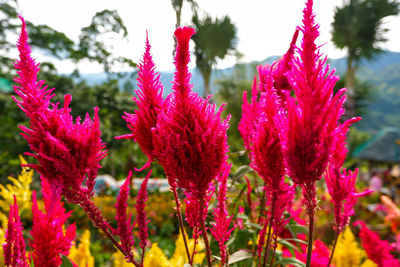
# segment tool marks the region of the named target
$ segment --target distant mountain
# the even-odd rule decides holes
[[[400,127],[400,52],[385,51],[378,55],[373,60],[361,62],[357,75],[359,79],[367,81],[375,87],[373,91],[373,100],[367,108],[367,113],[363,116],[363,120],[357,123],[357,128],[373,133],[378,131],[384,127]],[[331,59],[328,62],[338,75],[343,75],[346,70],[346,58]],[[161,72],[161,81],[164,86],[164,96],[168,95],[171,91],[173,75],[172,71]],[[204,87],[202,77],[195,68],[192,72],[191,84],[194,83],[194,91],[202,95]],[[253,62],[246,64],[246,70],[249,79],[252,79],[253,71],[255,65],[264,64],[270,64],[279,58],[278,56],[272,56],[260,62]],[[82,74],[82,79],[84,79],[90,84],[102,83],[107,78],[103,72],[96,74]],[[211,85],[216,80],[223,76],[228,77],[234,74],[234,67],[214,71],[211,78]],[[134,84],[134,88],[137,89],[136,81],[129,77],[131,73],[126,73],[123,78],[120,78],[120,85],[122,89],[127,80]]]

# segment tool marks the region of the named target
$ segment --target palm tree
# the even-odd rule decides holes
[[[195,14],[192,19],[194,25],[195,25],[197,32],[193,37],[193,41],[195,42],[195,49],[194,53],[196,57],[196,65],[202,75],[204,82],[204,89],[203,96],[206,97],[211,93],[210,86],[210,81],[212,69],[215,65],[218,58],[223,59],[226,55],[235,51],[236,41],[235,43],[237,29],[228,16],[221,19],[217,19],[213,20],[208,14],[204,20],[200,20],[197,14]]]
[[[371,60],[376,54],[382,51],[379,45],[388,40],[383,36],[388,30],[383,28],[383,19],[388,16],[397,15],[399,11],[399,3],[395,0],[350,0],[341,7],[337,7],[335,12],[333,25],[333,34],[332,39],[335,45],[339,48],[347,50],[347,63],[346,84],[348,97],[347,104],[347,110],[349,117],[354,115],[355,100],[354,98],[355,74],[361,59]]]

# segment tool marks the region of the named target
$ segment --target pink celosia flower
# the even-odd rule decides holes
[[[269,211],[269,216],[272,216],[272,226],[275,240],[282,232],[284,228],[287,224],[289,222],[290,216],[288,217],[285,216],[284,212],[290,210],[294,198],[295,192],[295,188],[286,183],[284,180],[282,180],[276,192],[276,203],[273,215],[271,208]],[[272,201],[272,196],[267,200]]]
[[[357,194],[355,190],[355,184],[358,172],[357,168],[354,172],[341,168],[344,162],[347,154],[346,136],[350,125],[355,122],[360,120],[362,118],[353,118],[346,121],[337,127],[336,131],[334,147],[326,174],[326,181],[329,194],[331,195],[334,206],[335,224],[336,231],[339,233],[343,231],[348,223],[350,218],[354,213],[353,207],[357,200],[357,198],[362,196],[371,192],[369,191]]]
[[[292,69],[293,61],[296,45],[295,45],[298,37],[299,31],[297,28],[294,34],[289,48],[285,55],[279,60],[272,65],[272,75],[274,83],[274,87],[276,91],[280,101],[281,105],[283,106],[285,105],[286,95],[293,89],[289,82],[287,78],[287,73]]]
[[[148,224],[150,220],[148,220],[146,215],[145,208],[146,201],[148,200],[147,186],[149,177],[151,176],[151,169],[148,173],[148,174],[144,180],[143,181],[136,197],[136,202],[135,209],[136,207],[137,216],[136,220],[138,225],[139,231],[139,247],[142,248],[143,253],[142,258],[142,263],[144,258],[144,253],[147,242],[148,236],[148,231],[147,224]]]
[[[10,210],[8,220],[8,224],[5,236],[5,243],[2,245],[4,254],[4,262],[5,266],[20,267],[28,267],[28,266],[25,248],[25,242],[23,238],[22,229],[23,229],[22,224],[20,220],[19,214],[19,210],[16,198],[14,194],[14,204],[10,206]]]
[[[258,96],[257,79],[255,75],[251,92],[251,100],[249,104],[247,97],[247,91],[244,90],[242,100],[243,98],[242,109],[242,116],[239,123],[238,128],[244,142],[244,147],[245,145],[246,150],[250,150],[252,142],[252,138],[254,131],[256,123],[258,120]]]
[[[285,156],[285,160],[288,173],[295,183],[303,186],[303,192],[308,207],[309,215],[313,215],[316,204],[315,182],[320,179],[327,166],[334,142],[335,130],[338,124],[338,120],[344,111],[342,107],[344,100],[343,94],[345,90],[341,90],[333,96],[333,88],[338,78],[325,64],[327,58],[322,58],[315,41],[319,34],[318,30],[319,26],[315,21],[312,8],[313,0],[308,0],[303,13],[303,25],[300,29],[303,33],[302,45],[299,49],[300,57],[295,59],[293,67],[287,74],[288,79],[295,92],[296,98],[287,97],[287,122],[284,140],[283,152]]]
[[[259,67],[258,69],[260,84],[259,82],[259,87],[262,92],[258,110],[258,122],[254,130],[252,146],[250,149],[250,153],[251,165],[266,183],[266,187],[270,191],[278,190],[280,183],[285,173],[285,169],[280,136],[279,137],[280,128],[283,123],[284,118],[278,102],[278,98],[275,89],[274,90],[272,76],[269,67]]]
[[[220,184],[218,192],[218,202],[217,207],[214,211],[214,218],[215,222],[212,223],[211,232],[214,237],[218,242],[220,250],[221,260],[222,266],[225,266],[226,258],[227,257],[226,252],[227,246],[226,248],[226,243],[229,239],[230,235],[234,228],[230,228],[229,229],[232,217],[229,217],[226,200],[227,200],[226,194],[227,188],[227,182],[230,170],[232,165],[231,164],[226,166],[225,170],[218,179]]]
[[[129,195],[131,179],[132,177],[132,173],[130,170],[129,174],[121,188],[118,195],[115,207],[116,209],[116,216],[115,218],[117,222],[117,226],[116,233],[120,238],[121,244],[125,251],[129,252],[129,256],[128,254],[127,257],[130,261],[133,257],[133,245],[134,247],[133,230],[134,224],[131,223],[131,216],[127,217],[127,203]]]
[[[150,51],[151,46],[150,46],[147,35],[146,38],[146,49],[142,60],[138,65],[138,86],[141,90],[135,90],[137,97],[132,98],[138,107],[134,114],[125,113],[124,119],[126,120],[128,128],[132,131],[132,133],[118,138],[127,138],[136,140],[144,153],[148,156],[150,161],[153,159],[153,144],[152,129],[156,127],[157,118],[163,107],[163,99],[162,95],[163,91],[163,87],[160,81],[160,75],[156,72],[154,63]]]
[[[252,140],[255,129],[259,119],[259,98],[259,92],[265,92],[274,86],[280,104],[283,108],[286,98],[286,94],[292,90],[292,88],[286,76],[289,71],[292,68],[295,49],[295,45],[298,35],[298,30],[296,30],[289,48],[286,54],[279,60],[273,63],[271,67],[267,66],[264,67],[258,66],[259,85],[257,85],[257,79],[255,75],[251,92],[251,99],[250,104],[247,99],[247,91],[243,91],[242,117],[239,123],[238,129],[243,139],[245,148],[250,151],[253,140]]]
[[[382,267],[387,266],[396,267],[400,266],[400,262],[394,258],[394,257],[391,253],[393,249],[389,242],[384,240],[381,240],[377,234],[369,229],[366,224],[362,221],[358,221],[353,224],[361,226],[361,230],[359,235],[361,239],[361,243],[367,254],[369,259],[378,265],[378,267]]]
[[[75,197],[75,191],[84,191],[91,194],[100,164],[100,160],[105,156],[104,145],[101,140],[100,124],[98,116],[98,108],[96,108],[93,122],[88,115],[82,123],[79,117],[74,121],[70,113],[69,104],[72,96],[66,94],[63,108],[59,108],[57,104],[53,104],[49,101],[53,96],[52,91],[43,86],[44,81],[37,81],[38,65],[30,56],[31,52],[30,47],[27,42],[28,38],[24,21],[21,17],[22,23],[22,28],[18,43],[20,58],[15,64],[19,76],[14,79],[20,85],[13,88],[20,99],[13,97],[17,104],[25,113],[30,120],[30,127],[20,126],[23,131],[22,135],[28,142],[30,148],[35,154],[28,153],[36,158],[39,164],[28,165],[36,170],[49,181],[54,192],[63,193],[68,200],[75,203],[81,201]],[[82,188],[82,183],[86,180],[86,188]]]
[[[173,91],[172,95],[169,100],[164,114],[159,115],[156,128],[153,133],[157,135],[154,146],[156,150],[155,156],[164,168],[167,176],[173,180],[177,180],[178,186],[188,191],[201,201],[205,196],[210,183],[222,170],[223,166],[227,159],[227,151],[228,149],[226,132],[228,127],[228,120],[221,120],[222,107],[217,112],[215,105],[209,104],[207,100],[203,99],[191,90],[192,86],[189,82],[191,76],[187,65],[190,59],[189,48],[189,43],[191,36],[195,33],[194,29],[186,27],[176,29],[175,36],[177,40],[177,51],[175,57],[175,62],[176,70],[172,87]]]
[[[60,197],[54,197],[49,184],[42,178],[42,189],[45,212],[39,210],[36,198],[36,192],[33,192],[32,200],[33,204],[32,208],[33,222],[32,229],[30,233],[32,237],[30,241],[30,245],[32,249],[31,256],[36,267],[37,266],[44,266],[55,267],[59,266],[62,262],[60,255],[68,255],[73,241],[75,237],[76,228],[74,224],[70,225],[64,230],[64,225],[66,221],[70,216],[71,212],[65,213]]]
[[[328,264],[330,255],[330,251],[328,247],[321,241],[317,239],[314,243],[313,248],[310,267],[326,267]],[[295,251],[296,259],[297,259],[305,263],[306,263],[307,256],[307,252],[301,252]],[[283,255],[291,257],[290,251],[286,250],[285,250]],[[333,267],[335,266],[331,264],[329,266]]]
[[[199,199],[194,195],[189,192],[185,192],[186,197],[184,200],[186,205],[185,212],[186,220],[191,228],[193,229],[192,235],[193,239],[197,240],[201,234],[201,222],[205,220],[207,216],[207,212],[210,201],[215,191],[214,183],[210,183],[209,187],[206,194],[204,204],[201,208]]]

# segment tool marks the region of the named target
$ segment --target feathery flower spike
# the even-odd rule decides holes
[[[229,216],[227,209],[227,199],[226,195],[227,189],[227,182],[232,164],[227,165],[223,173],[219,177],[219,182],[220,184],[218,192],[218,203],[216,208],[213,213],[215,222],[212,223],[211,232],[214,237],[218,242],[220,250],[221,260],[222,266],[225,266],[227,259],[227,254],[226,252],[227,248],[226,243],[229,239],[230,235],[234,228],[229,228],[232,220],[232,216]]]
[[[102,142],[101,138],[100,123],[98,115],[98,107],[94,108],[94,117],[92,121],[87,113],[85,120],[81,121],[79,117],[74,121],[69,106],[71,99],[70,95],[64,96],[64,105],[60,109],[57,104],[50,103],[50,99],[55,95],[51,94],[54,89],[48,90],[46,86],[42,88],[44,81],[37,81],[38,65],[31,57],[31,50],[27,42],[28,38],[25,22],[21,16],[22,27],[17,46],[21,57],[16,61],[15,66],[18,76],[14,79],[20,86],[14,86],[14,90],[20,99],[13,98],[30,120],[29,128],[21,125],[22,135],[28,142],[30,149],[35,153],[25,153],[36,158],[39,164],[28,164],[23,166],[31,167],[38,171],[49,183],[55,200],[63,194],[67,201],[80,205],[92,221],[95,226],[102,230],[105,234],[123,254],[128,255],[111,234],[114,230],[106,221],[97,206],[95,206],[91,198],[98,171],[101,167],[100,162],[106,155],[105,146]]]
[[[150,50],[151,46],[148,39],[147,32],[146,35],[146,46],[143,58],[138,65],[139,72],[138,73],[138,86],[141,90],[135,90],[137,97],[133,97],[132,100],[137,104],[138,108],[133,115],[126,112],[124,117],[128,127],[133,133],[117,137],[117,139],[123,138],[136,140],[141,148],[144,154],[148,156],[150,163],[153,159],[153,140],[152,129],[156,127],[157,118],[164,106],[163,97],[163,87],[160,81],[160,74],[156,71]]]
[[[28,267],[25,248],[25,242],[23,238],[22,229],[23,229],[19,214],[19,210],[16,198],[14,194],[14,204],[10,205],[10,209],[8,221],[8,225],[5,236],[5,243],[2,245],[4,253],[4,262],[5,266],[20,267]]]
[[[74,198],[74,192],[83,190],[91,195],[98,169],[101,168],[100,161],[105,155],[105,145],[101,142],[99,125],[98,108],[95,108],[94,120],[90,119],[88,114],[82,123],[78,117],[74,124],[70,111],[69,104],[71,100],[70,94],[65,96],[63,108],[58,108],[58,104],[53,104],[49,101],[54,95],[53,90],[43,86],[44,81],[37,81],[37,74],[40,66],[31,57],[25,23],[21,16],[22,28],[18,43],[18,49],[20,53],[20,58],[15,64],[18,75],[14,80],[20,85],[13,88],[20,99],[12,97],[30,120],[30,127],[21,126],[22,136],[28,141],[30,149],[35,153],[26,153],[37,159],[38,163],[25,165],[35,169],[50,182],[52,189],[56,192],[64,194],[69,201],[76,203],[80,200]],[[82,188],[82,184],[86,179],[86,187]]]
[[[208,188],[210,183],[222,170],[224,162],[226,162],[228,149],[226,132],[228,127],[228,119],[221,120],[222,107],[217,112],[215,104],[211,105],[191,90],[192,86],[189,82],[191,76],[187,65],[190,59],[189,50],[189,41],[194,32],[193,28],[186,27],[176,29],[175,34],[178,43],[175,58],[176,71],[172,88],[173,92],[169,100],[168,106],[164,115],[159,117],[157,124],[156,133],[158,137],[154,146],[157,151],[156,157],[163,166],[168,177],[172,180],[177,180],[178,186],[188,191],[200,200],[205,197]]]
[[[60,197],[54,197],[49,184],[42,178],[42,190],[45,209],[45,213],[39,210],[35,192],[33,192],[32,200],[33,204],[32,208],[33,222],[32,229],[30,233],[32,237],[30,244],[32,251],[31,255],[35,266],[44,266],[55,267],[59,266],[62,262],[60,255],[68,255],[73,241],[75,237],[76,228],[74,224],[70,225],[64,230],[64,225],[66,221],[70,216],[71,212],[66,213]]]
[[[304,35],[299,49],[300,58],[295,59],[292,69],[287,73],[287,77],[294,90],[296,98],[287,97],[287,122],[284,134],[283,152],[288,173],[295,183],[302,186],[309,220],[309,237],[308,254],[306,266],[310,267],[311,257],[314,217],[317,200],[315,182],[321,178],[327,166],[334,144],[335,131],[340,117],[344,112],[343,103],[345,99],[343,96],[344,88],[334,95],[333,88],[338,79],[326,64],[326,57],[321,60],[322,55],[315,42],[319,34],[319,26],[315,21],[313,11],[313,0],[308,0],[303,12],[303,25],[300,29]]]
[[[148,233],[147,224],[148,224],[150,220],[148,220],[146,214],[145,209],[145,205],[148,198],[147,188],[148,180],[151,175],[152,170],[150,170],[147,175],[145,179],[144,179],[138,192],[136,199],[136,206],[135,204],[137,215],[137,219],[136,219],[139,229],[139,239],[140,241],[139,246],[142,250],[142,265],[143,263],[144,255],[148,237]]]
[[[400,262],[396,259],[394,257],[391,253],[393,251],[393,247],[385,240],[381,240],[378,235],[378,234],[370,230],[367,226],[365,222],[361,221],[358,221],[353,224],[361,226],[361,230],[359,235],[361,240],[361,243],[367,254],[369,259],[378,265],[378,267],[386,267],[384,266],[398,267],[400,266]]]
[[[133,233],[133,229],[134,225],[131,222],[131,216],[127,217],[127,203],[129,195],[131,179],[132,177],[132,171],[130,171],[129,174],[124,183],[121,187],[115,206],[116,210],[116,216],[115,218],[117,222],[117,226],[116,233],[120,237],[121,245],[124,249],[124,250],[128,252],[127,259],[131,260],[133,257],[133,248],[134,244]]]

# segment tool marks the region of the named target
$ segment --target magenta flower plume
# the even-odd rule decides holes
[[[151,221],[147,219],[147,216],[145,210],[145,205],[148,198],[147,188],[148,180],[151,175],[151,169],[148,174],[144,180],[143,181],[136,197],[136,205],[135,205],[137,213],[137,219],[136,219],[139,229],[139,241],[140,239],[139,247],[142,248],[143,252],[142,259],[143,261],[145,247],[146,247],[148,237],[148,233],[147,224]]]
[[[220,176],[219,180],[218,201],[217,207],[213,212],[215,222],[212,223],[211,232],[214,237],[218,242],[220,250],[221,260],[222,266],[226,266],[225,265],[227,258],[227,254],[226,252],[227,248],[226,243],[229,239],[230,235],[234,228],[230,228],[231,221],[233,216],[229,216],[227,209],[227,199],[226,195],[227,189],[227,182],[229,175],[230,170],[232,165],[228,163],[224,171]]]
[[[276,193],[276,200],[277,206],[276,204],[273,214],[271,209],[269,212],[269,216],[272,216],[272,225],[274,236],[274,240],[281,234],[285,227],[288,223],[291,217],[286,217],[284,213],[285,211],[289,211],[292,205],[295,194],[295,188],[286,183],[284,180],[281,180],[280,184]],[[271,199],[273,198],[268,198]]]
[[[76,228],[74,224],[70,225],[64,230],[65,222],[70,216],[72,212],[65,213],[60,197],[54,197],[49,184],[42,178],[42,188],[43,198],[45,205],[45,212],[39,210],[36,198],[36,192],[33,192],[32,200],[33,204],[32,208],[33,222],[32,229],[30,233],[32,237],[30,241],[30,245],[32,249],[31,256],[36,267],[37,266],[45,266],[54,267],[59,266],[62,262],[60,254],[67,256],[75,236]]]
[[[19,210],[16,198],[14,194],[14,204],[10,206],[10,210],[8,220],[8,224],[5,236],[5,243],[1,246],[3,246],[4,258],[4,266],[21,267],[28,267],[28,266],[25,248],[25,243],[22,232],[23,229],[19,214]]]
[[[52,188],[58,188],[71,202],[78,203],[79,201],[75,196],[76,191],[85,191],[89,194],[92,192],[98,169],[101,168],[100,161],[106,154],[104,150],[105,146],[102,142],[100,136],[100,124],[98,116],[98,108],[95,108],[95,113],[93,121],[87,116],[82,123],[78,117],[74,123],[70,111],[69,104],[72,96],[66,94],[63,108],[58,108],[58,104],[53,104],[49,102],[53,96],[52,91],[43,86],[44,81],[37,81],[38,66],[30,55],[31,51],[29,45],[24,21],[21,17],[22,23],[22,28],[18,43],[20,58],[15,64],[19,76],[14,79],[20,85],[13,88],[20,99],[14,98],[18,105],[30,120],[30,127],[21,126],[22,135],[28,142],[30,148],[35,154],[27,153],[37,159],[38,164],[28,165],[35,169],[50,182]],[[83,189],[81,184],[86,180],[87,188]]]
[[[247,91],[243,91],[242,115],[238,127],[240,133],[244,142],[244,147],[245,145],[246,150],[250,150],[252,143],[252,137],[254,132],[255,126],[258,120],[258,94],[257,79],[255,75],[251,92],[251,100],[249,104],[247,97]]]
[[[131,216],[127,217],[127,203],[129,195],[131,179],[132,177],[132,173],[130,170],[129,174],[121,188],[118,195],[115,207],[116,209],[116,216],[115,218],[117,222],[117,226],[116,233],[120,238],[121,245],[126,252],[130,253],[126,256],[129,260],[133,259],[133,245],[134,247],[133,230],[134,224],[131,224]]]
[[[177,51],[175,57],[175,62],[176,70],[172,87],[173,91],[172,95],[169,99],[168,106],[164,114],[160,116],[157,125],[156,133],[159,138],[155,138],[156,157],[164,168],[167,176],[173,181],[177,180],[178,186],[190,192],[201,201],[205,196],[210,183],[223,170],[223,165],[227,159],[227,137],[228,119],[221,120],[222,107],[216,112],[216,106],[209,104],[207,100],[203,99],[191,90],[192,86],[189,82],[191,76],[187,65],[190,59],[189,48],[189,41],[191,37],[195,32],[193,28],[185,27],[176,29],[175,34],[177,41]]]
[[[330,254],[330,250],[329,249],[321,240],[317,239],[314,243],[312,254],[311,262],[310,266],[313,267],[324,267],[328,266],[329,259]],[[297,259],[305,263],[307,258],[307,253],[305,252],[301,252],[295,251],[296,259]],[[292,256],[290,255],[292,254],[288,255],[286,256]],[[329,265],[329,266],[333,266],[334,265]]]
[[[377,233],[371,231],[363,221],[358,221],[353,224],[361,226],[361,230],[359,235],[361,240],[361,243],[367,254],[369,259],[376,263],[378,267],[390,266],[395,267],[400,266],[400,262],[390,253],[393,251],[393,247],[389,243],[388,241],[380,239]]]
[[[336,130],[336,140],[326,174],[326,184],[334,206],[335,226],[335,230],[339,233],[343,231],[349,222],[350,216],[354,215],[353,207],[357,200],[357,198],[366,194],[370,193],[370,191],[366,191],[362,193],[356,193],[355,186],[358,171],[357,169],[353,172],[342,168],[347,152],[346,136],[350,125],[355,122],[360,120],[362,118],[354,118],[344,122],[344,123],[338,126]]]
[[[186,198],[184,200],[186,205],[185,210],[185,214],[186,218],[185,219],[191,228],[193,229],[192,234],[193,239],[197,240],[201,234],[201,222],[206,220],[209,203],[215,191],[214,183],[210,183],[209,188],[208,188],[203,206],[200,205],[200,201],[195,195],[190,193],[186,191],[185,194]]]
[[[282,150],[282,144],[279,132],[280,133],[284,118],[278,100],[273,84],[272,76],[269,67],[263,67],[259,66],[258,70],[260,83],[259,82],[259,87],[262,92],[259,103],[258,120],[253,137],[253,145],[250,150],[251,165],[266,183],[267,189],[272,192],[273,191],[279,190],[279,186],[285,172],[284,160]]]
[[[344,88],[333,97],[333,88],[338,78],[325,64],[326,58],[322,59],[315,41],[319,34],[318,30],[319,26],[315,21],[312,8],[313,0],[308,0],[303,13],[303,25],[300,29],[303,33],[302,45],[299,49],[300,57],[295,59],[293,68],[288,74],[288,79],[295,92],[296,99],[290,96],[287,100],[287,122],[283,150],[288,174],[296,184],[302,185],[309,213],[314,211],[316,204],[315,182],[320,179],[327,166],[334,143],[334,137],[339,117],[343,114]]]
[[[287,94],[293,89],[289,82],[287,78],[287,74],[292,68],[295,51],[297,38],[298,38],[299,31],[297,28],[294,34],[289,48],[285,55],[279,60],[272,65],[272,74],[274,83],[274,87],[278,96],[282,106],[284,106]]]
[[[138,73],[138,86],[141,90],[135,90],[137,97],[132,98],[138,107],[134,114],[125,113],[123,117],[127,123],[128,128],[133,132],[116,138],[121,138],[136,139],[144,154],[148,155],[150,162],[153,158],[153,142],[152,129],[156,127],[157,118],[163,107],[163,99],[162,95],[163,91],[163,87],[160,81],[160,75],[156,72],[154,63],[150,51],[151,47],[147,36],[146,37],[146,48],[142,60],[138,65],[139,72]]]

